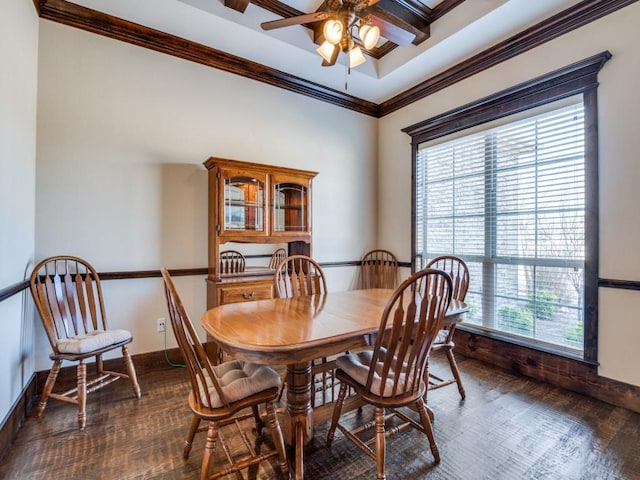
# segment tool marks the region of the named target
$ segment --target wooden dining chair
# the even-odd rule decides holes
[[[456,327],[456,323],[451,325],[443,327],[436,338],[432,347],[433,352],[444,351],[446,355],[453,378],[444,379],[429,371],[429,381],[428,390],[432,390],[456,383],[461,397],[464,400],[466,396],[459,370],[455,358],[453,350],[455,345],[453,339]],[[427,268],[436,268],[444,271],[451,277],[453,287],[452,298],[464,302],[469,285],[470,278],[467,266],[461,258],[450,255],[435,257],[427,263]]]
[[[191,386],[188,402],[193,415],[183,453],[185,460],[189,456],[196,433],[207,430],[207,437],[201,467],[201,480],[216,478],[234,473],[278,455],[282,478],[289,479],[289,471],[283,435],[277,416],[275,404],[279,394],[280,375],[268,366],[233,360],[213,366],[183,305],[168,270],[164,267],[161,271],[164,282],[167,304],[172,328],[189,375]],[[260,451],[251,444],[246,433],[241,430],[240,421],[254,418],[257,435],[261,435],[262,423],[258,407],[264,404],[267,422],[273,438],[275,449]],[[220,428],[228,425],[234,425],[248,452],[241,456],[232,454]],[[219,440],[230,466],[213,471],[216,445]],[[208,421],[208,427],[200,429],[201,420]],[[250,408],[250,413],[240,412]]]
[[[85,260],[72,256],[53,256],[43,260],[34,267],[30,277],[30,291],[52,349],[50,357],[53,362],[36,410],[36,416],[42,417],[49,398],[77,405],[79,429],[84,429],[86,424],[86,395],[121,378],[129,378],[136,398],[141,398],[141,393],[133,363],[127,347],[132,340],[131,332],[121,329],[110,329],[108,325],[99,276],[94,268]],[[63,393],[53,391],[63,361],[77,362],[76,387]],[[121,348],[126,373],[104,370],[102,354]],[[86,359],[95,358],[96,377],[88,381]]]
[[[388,301],[382,315],[374,349],[342,356],[337,359],[336,375],[341,385],[327,437],[327,446],[331,445],[337,428],[366,454],[376,461],[377,479],[385,479],[386,436],[393,431],[385,432],[385,410],[402,419],[405,426],[413,427],[426,435],[436,464],[441,461],[429,415],[423,399],[427,386],[424,380],[431,346],[441,327],[451,299],[452,284],[447,274],[439,270],[426,269],[413,274],[398,287]],[[346,393],[350,386],[365,403],[375,406],[375,421],[350,430],[339,422]],[[420,418],[420,424],[398,408],[411,406],[415,408]],[[375,426],[375,437],[367,442],[361,438],[363,432]],[[375,450],[370,447],[375,442]]]
[[[283,248],[278,248],[272,255],[270,259],[268,268],[271,270],[276,270],[279,265],[287,256],[287,251]]]
[[[240,252],[233,250],[228,250],[220,252],[219,271],[220,274],[236,273],[240,273],[245,271],[245,259],[244,255]]]
[[[281,298],[295,298],[303,296],[322,295],[327,292],[326,280],[322,269],[316,261],[306,255],[293,255],[285,258],[279,265],[274,277],[276,297]],[[335,359],[326,357],[312,361],[313,389],[311,401],[313,409],[318,405],[316,395],[320,395],[319,404],[323,405],[330,401],[334,401],[336,397],[335,393],[336,387],[334,379]]]
[[[362,288],[366,289],[373,288],[385,288],[392,289],[397,286],[398,266],[398,261],[394,254],[389,251],[381,249],[368,251],[361,260],[361,268]]]

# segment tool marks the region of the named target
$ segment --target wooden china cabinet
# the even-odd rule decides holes
[[[285,244],[289,255],[296,254],[311,255],[312,237],[311,204],[312,181],[317,172],[211,157],[203,163],[208,170],[208,253],[207,308],[229,303],[260,300],[274,297],[273,271],[268,269],[268,258],[264,258],[264,267],[247,268],[243,273],[221,274],[219,261],[220,251],[225,249],[225,244],[233,241],[235,249],[238,244],[257,244],[279,246]],[[215,359],[221,359],[221,354],[208,337],[207,346],[209,354]]]

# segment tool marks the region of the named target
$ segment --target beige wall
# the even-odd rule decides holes
[[[5,288],[23,279],[29,263],[33,259],[34,238],[36,115],[38,22],[32,3],[21,0],[9,0],[3,3],[0,18],[0,137],[0,232],[0,288]],[[33,374],[33,320],[26,291],[23,295],[15,295],[0,304],[0,324],[3,330],[0,338],[0,421],[6,416]]]
[[[36,232],[36,258],[66,252],[86,257],[101,271],[206,267],[207,258],[207,179],[202,163],[209,155],[318,171],[313,190],[313,256],[321,262],[359,259],[365,249],[374,247],[376,227],[377,120],[257,82],[54,23],[41,21],[40,26]],[[156,332],[156,318],[167,315],[160,279],[104,282],[111,325],[130,329],[134,332],[133,354],[163,349],[163,335]],[[195,322],[206,307],[204,278],[177,278],[177,285]],[[356,270],[330,268],[326,272],[331,290],[350,289]],[[38,331],[37,371],[49,367],[43,335]],[[168,346],[176,346],[170,336]]]
[[[314,185],[314,256],[320,261],[353,260],[375,245],[397,252],[401,260],[410,260],[410,138],[399,130],[403,127],[607,49],[615,55],[600,72],[601,244],[600,277],[640,280],[640,254],[636,253],[640,230],[637,187],[640,148],[634,138],[640,130],[639,100],[634,81],[640,73],[639,35],[640,7],[638,3],[429,97],[379,121],[279,89],[47,21],[38,21],[31,2],[9,0],[0,19],[1,38],[14,40],[0,42],[0,169],[0,223],[11,228],[0,228],[0,289],[19,281],[35,253],[36,258],[66,252],[88,257],[100,271],[203,267],[206,262],[206,179],[201,161],[213,155],[320,171]],[[0,344],[0,417],[5,415],[34,371],[49,369],[48,346],[38,321],[35,326],[36,355],[33,348],[34,324],[27,292],[0,303],[3,334]],[[637,311],[640,307],[640,292],[600,289],[600,374],[640,386],[640,371],[635,367],[640,359],[634,340],[640,333]],[[104,282],[111,322],[134,331],[133,353],[162,350],[165,338],[154,331],[156,318],[167,315],[159,279]],[[181,278],[176,283],[195,320],[205,308],[204,278]],[[357,274],[353,267],[326,271],[331,290],[351,289]],[[36,88],[38,114],[36,143]]]
[[[410,186],[411,161],[410,137],[401,132],[402,128],[606,50],[614,55],[599,74],[600,208],[600,277],[640,281],[640,209],[635,207],[640,200],[638,181],[640,173],[640,147],[637,138],[640,131],[640,102],[637,79],[640,75],[640,53],[637,47],[640,42],[640,2],[626,8],[461,82],[382,119],[379,126],[379,224],[386,226],[378,230],[378,243],[401,253],[405,259],[410,255],[411,207]],[[637,347],[637,339],[640,335],[640,292],[620,291],[602,288],[600,292],[599,339],[600,375],[640,386],[640,351]]]

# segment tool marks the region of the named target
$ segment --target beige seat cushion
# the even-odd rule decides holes
[[[445,329],[441,329],[438,333],[433,343],[434,345],[439,344],[443,344],[447,342],[447,337],[449,333],[449,331]]]
[[[233,360],[213,367],[214,371],[227,402],[234,402],[265,390],[280,386],[281,378],[279,374],[273,369],[267,366]],[[204,405],[212,408],[218,408],[224,406],[213,384],[205,371],[207,387],[213,405]],[[201,396],[206,404],[206,395],[201,395]]]
[[[373,353],[372,349],[360,352],[341,356],[336,361],[336,365],[362,386],[366,387],[368,377],[372,362]],[[389,377],[383,385],[379,372],[382,370],[383,362],[377,362],[375,366],[375,371],[370,391],[376,395],[381,395],[382,390],[382,397],[388,397],[393,396],[393,382]],[[404,388],[405,376],[402,372],[398,385],[396,394],[400,393]],[[381,348],[382,360],[384,359],[385,350]],[[390,378],[393,374],[390,370],[389,374]]]
[[[93,331],[83,335],[74,336],[58,340],[57,346],[59,353],[80,354],[88,353],[132,338],[130,331],[118,329],[105,331],[99,330]]]

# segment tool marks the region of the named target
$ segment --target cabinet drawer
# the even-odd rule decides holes
[[[229,286],[219,287],[219,305],[234,303],[267,299],[273,298],[273,288],[271,284],[263,284],[261,285]]]

